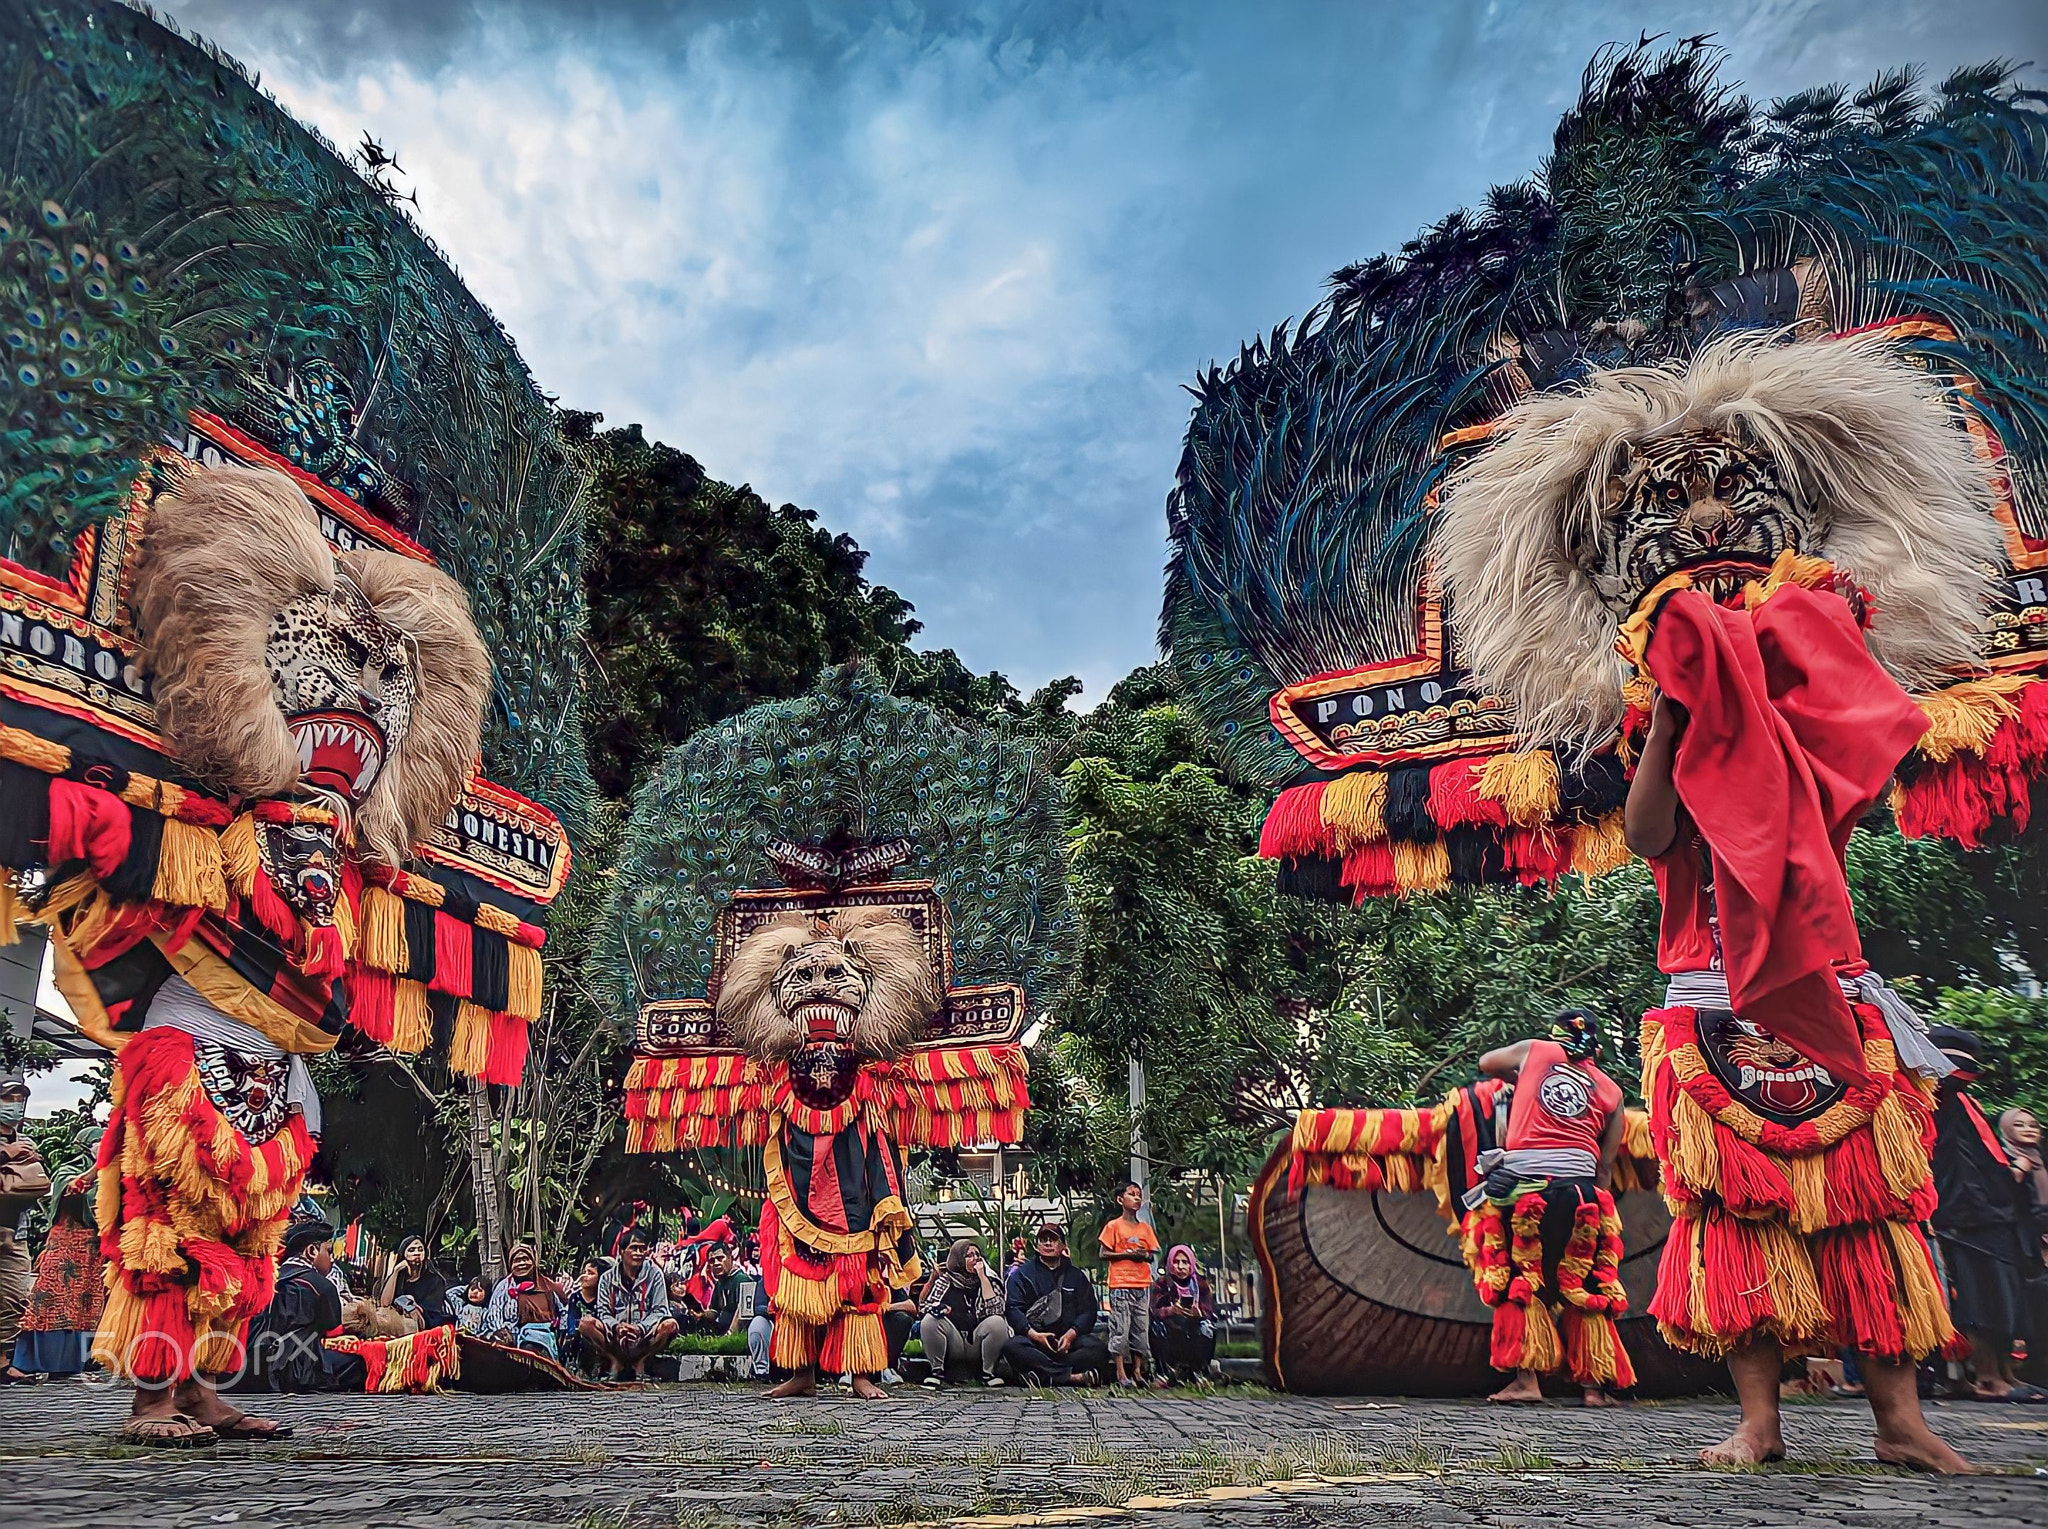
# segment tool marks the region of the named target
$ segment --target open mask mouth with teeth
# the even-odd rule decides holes
[[[1824,1067],[1755,1024],[1724,1012],[1700,1015],[1699,1041],[1713,1073],[1746,1106],[1788,1127],[1815,1117],[1843,1096],[1845,1085],[1836,1081]]]
[[[312,790],[355,803],[365,798],[382,768],[386,750],[386,736],[378,726],[363,714],[341,711],[317,711],[289,717],[286,722],[298,749],[302,783]]]

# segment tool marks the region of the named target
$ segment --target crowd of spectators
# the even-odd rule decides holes
[[[700,1345],[735,1355],[744,1342],[744,1376],[769,1381],[773,1330],[756,1234],[728,1215],[703,1223],[688,1206],[672,1219],[673,1239],[659,1237],[659,1219],[642,1203],[620,1215],[602,1250],[559,1274],[546,1273],[531,1242],[509,1248],[502,1278],[451,1276],[420,1235],[406,1237],[380,1278],[335,1258],[335,1229],[311,1215],[291,1225],[281,1250],[275,1298],[250,1327],[247,1385],[297,1391],[348,1385],[348,1361],[322,1343],[337,1330],[368,1339],[396,1339],[447,1325],[474,1339],[530,1352],[597,1379],[634,1382],[663,1374],[659,1360],[679,1338],[736,1341]],[[1066,1227],[1050,1221],[1012,1242],[1000,1270],[973,1239],[955,1240],[882,1314],[888,1363],[880,1381],[899,1384],[905,1351],[915,1337],[930,1370],[925,1386],[1163,1384],[1206,1376],[1215,1350],[1215,1307],[1190,1247],[1175,1246],[1155,1272],[1158,1237],[1140,1214],[1141,1192],[1128,1183],[1119,1190],[1119,1212],[1098,1237],[1107,1272],[1107,1309],[1092,1277],[1070,1257]],[[89,1143],[48,1192],[53,1209],[49,1248],[37,1264],[37,1306],[46,1320],[27,1323],[8,1381],[84,1371],[101,1282],[91,1220]],[[27,1305],[30,1281],[22,1212],[0,1227],[0,1323]],[[0,1079],[0,1109],[26,1096],[19,1079]],[[18,1122],[0,1114],[0,1147],[17,1139]]]
[[[339,1323],[367,1337],[393,1337],[447,1324],[473,1338],[530,1351],[599,1379],[633,1382],[661,1376],[658,1360],[678,1338],[731,1339],[734,1359],[744,1341],[743,1376],[769,1381],[773,1329],[755,1235],[727,1216],[703,1225],[686,1209],[672,1241],[658,1238],[657,1219],[642,1205],[623,1215],[607,1249],[556,1278],[543,1273],[529,1242],[509,1249],[504,1278],[452,1282],[419,1237],[406,1238],[372,1298],[354,1299],[323,1222],[293,1229],[281,1267],[278,1300],[257,1326],[256,1354],[262,1381],[295,1390],[316,1386],[305,1355],[319,1353],[317,1337]],[[899,1383],[904,1352],[916,1337],[929,1369],[926,1386],[1162,1384],[1206,1376],[1215,1348],[1215,1305],[1190,1248],[1176,1245],[1154,1277],[1158,1237],[1139,1215],[1140,1191],[1127,1183],[1119,1194],[1119,1213],[1098,1238],[1109,1271],[1107,1306],[1088,1273],[1073,1262],[1064,1226],[1050,1221],[1012,1245],[1009,1268],[999,1271],[973,1239],[958,1240],[882,1313],[888,1363],[881,1382]]]

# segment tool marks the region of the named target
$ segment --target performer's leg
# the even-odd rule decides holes
[[[1741,1406],[1741,1421],[1735,1431],[1722,1443],[1701,1451],[1701,1463],[1712,1466],[1755,1465],[1784,1459],[1784,1448],[1779,1409],[1779,1377],[1783,1367],[1783,1354],[1776,1339],[1763,1339],[1730,1353],[1727,1360]]]
[[[1869,1356],[1860,1357],[1866,1391],[1878,1429],[1873,1451],[1880,1462],[1947,1474],[1972,1472],[1974,1468],[1927,1427],[1917,1390],[1916,1366],[1911,1363],[1888,1363]]]
[[[789,1371],[788,1377],[765,1393],[767,1397],[777,1399],[812,1395],[817,1391],[817,1359],[823,1335],[823,1327],[808,1324],[786,1310],[772,1311],[771,1358],[775,1366]]]

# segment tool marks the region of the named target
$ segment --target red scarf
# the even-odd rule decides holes
[[[1657,684],[1691,714],[1673,763],[1677,793],[1708,846],[1733,1008],[1848,1082],[1865,1078],[1858,1027],[1834,977],[1834,962],[1860,958],[1860,944],[1842,862],[1849,831],[1882,791],[1896,763],[1929,725],[1919,707],[1871,657],[1846,602],[1837,595],[1788,584],[1751,611],[1723,608],[1693,589],[1673,593],[1660,609],[1646,662]]]

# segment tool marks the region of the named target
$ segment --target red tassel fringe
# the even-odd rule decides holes
[[[1259,855],[1268,859],[1327,855],[1330,850],[1329,836],[1321,821],[1321,799],[1328,785],[1323,782],[1314,782],[1282,791],[1270,808],[1261,830]]]
[[[1900,833],[1909,838],[1936,836],[1950,838],[1965,848],[1978,848],[1995,821],[2009,820],[2015,833],[2024,831],[2030,819],[2032,783],[2048,770],[2048,676],[2019,691],[2018,714],[2002,723],[1982,756],[1962,750],[1943,763],[1923,765],[1910,783],[1902,784],[1892,799]]]

